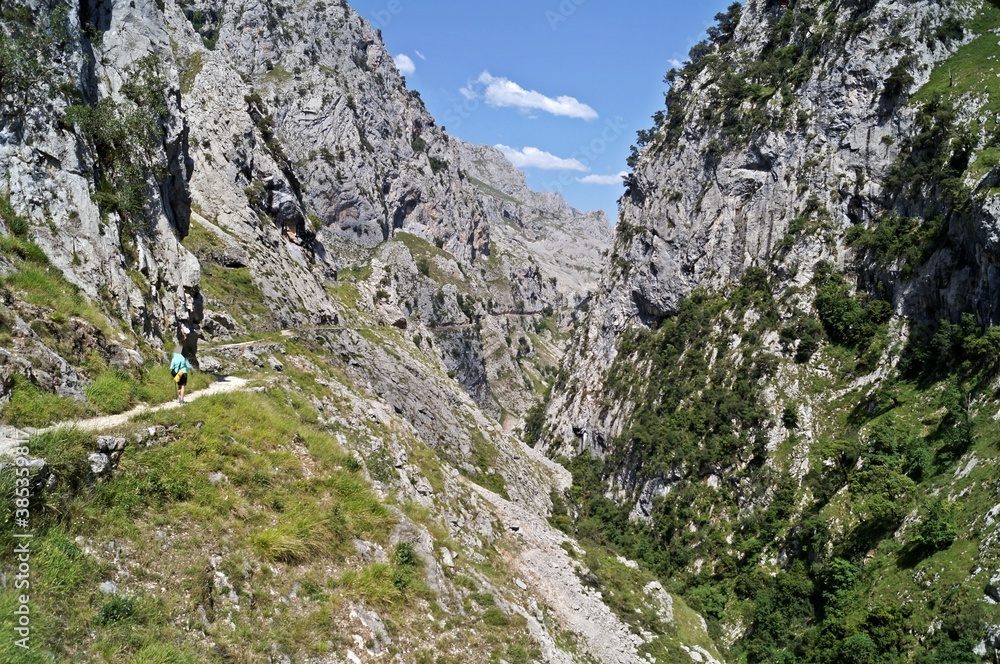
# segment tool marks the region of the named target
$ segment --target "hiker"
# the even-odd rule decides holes
[[[178,403],[183,404],[186,384],[188,375],[192,368],[191,364],[188,361],[181,353],[179,347],[176,347],[172,357],[170,365],[171,375],[176,383],[178,396]]]

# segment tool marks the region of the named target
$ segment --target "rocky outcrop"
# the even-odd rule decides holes
[[[548,513],[550,505],[548,488],[551,484],[550,471],[537,468],[531,463],[521,463],[524,452],[520,443],[506,435],[479,410],[469,396],[455,393],[453,384],[439,368],[428,366],[420,354],[402,355],[390,350],[393,332],[385,330],[386,342],[378,343],[352,330],[340,330],[328,332],[317,332],[315,337],[332,355],[346,360],[346,369],[357,383],[371,386],[371,391],[409,423],[426,445],[475,481],[506,493],[514,501],[537,513]]]
[[[460,165],[480,195],[498,250],[513,257],[514,266],[528,262],[538,266],[540,273],[570,305],[576,306],[594,291],[600,279],[603,255],[610,246],[611,228],[603,211],[583,213],[570,207],[559,194],[545,192],[535,193],[527,187],[523,174],[515,169],[497,149],[491,147],[462,144]],[[542,303],[553,305],[561,304],[548,295]]]
[[[623,545],[656,561],[664,577],[703,591],[718,590],[718,639],[735,651],[849,658],[856,643],[875,637],[875,630],[843,631],[839,600],[815,595],[828,578],[814,571],[846,562],[863,577],[851,590],[867,597],[905,596],[909,607],[939,606],[945,600],[923,569],[954,575],[954,610],[972,616],[993,600],[989,546],[995,472],[971,481],[996,414],[996,284],[995,91],[978,64],[995,57],[1000,18],[995,3],[753,1],[730,7],[681,70],[668,73],[667,108],[650,132],[641,132],[605,276],[552,391],[540,443],[549,456],[594,455],[576,462],[600,476],[576,507],[604,499],[611,515],[596,515],[609,531],[641,533]],[[991,657],[996,630],[991,617],[947,633],[929,617],[899,628],[913,643],[898,650],[915,659],[950,649],[965,656]],[[809,582],[798,625],[783,608],[780,627],[769,633],[772,598],[791,579]],[[934,470],[907,472],[901,454],[885,452],[902,444],[934,461]],[[930,549],[930,529],[946,523],[950,530]],[[877,610],[868,604],[853,614],[873,621]],[[979,549],[959,561],[959,541]],[[739,589],[750,578],[762,579],[756,590]],[[887,500],[879,510],[868,500]]]
[[[39,95],[36,108],[24,118],[8,107],[0,149],[0,166],[9,174],[2,194],[30,221],[28,233],[72,284],[138,333],[127,345],[150,344],[168,351],[176,340],[193,358],[201,328],[214,340],[258,330],[336,324],[355,303],[331,295],[330,286],[344,269],[365,269],[381,245],[403,232],[432,244],[466,278],[454,294],[435,279],[397,313],[429,337],[453,324],[475,326],[481,318],[499,317],[445,343],[457,376],[498,417],[497,399],[513,398],[508,410],[518,413],[531,403],[535,389],[521,367],[537,316],[552,310],[561,321],[597,282],[596,266],[610,236],[604,215],[578,213],[556,195],[530,193],[520,175],[497,150],[457,142],[436,125],[415,92],[408,91],[375,30],[343,3],[318,3],[291,12],[265,3],[202,2],[71,3],[64,24],[41,27],[68,31],[58,54],[38,54],[54,73],[37,84],[49,94]],[[152,136],[150,146],[120,132],[130,122]],[[371,302],[369,312],[384,320],[386,303]],[[442,287],[452,309],[433,305]],[[405,279],[392,282],[410,294],[419,290]],[[140,116],[156,117],[155,126],[134,124]],[[60,75],[78,82],[75,89],[59,84]],[[552,342],[550,353],[561,354],[561,342]],[[205,320],[205,295],[213,302]],[[204,284],[198,261],[207,266]]]
[[[488,252],[489,230],[473,199],[459,194],[462,182],[453,154],[454,142],[434,123],[415,93],[408,92],[375,31],[347,5],[319,3],[302,11],[277,14],[269,3],[248,3],[237,11],[222,1],[168,8],[168,26],[186,37],[181,55],[192,81],[187,107],[192,118],[195,163],[194,198],[206,217],[218,217],[224,229],[248,207],[263,217],[242,219],[247,225],[270,225],[301,247],[308,259],[337,270],[404,229],[431,240],[439,238],[453,255],[466,262]],[[216,17],[218,37],[213,50],[203,48],[188,18],[195,12]]]
[[[346,269],[374,267],[362,303],[382,323],[416,329],[423,339],[441,336],[441,346],[423,348],[440,356],[479,403],[499,417],[501,400],[510,412],[522,412],[536,397],[509,339],[526,337],[543,311],[561,317],[582,301],[597,283],[599,262],[611,234],[603,214],[572,210],[559,195],[531,193],[518,171],[496,149],[469,145],[448,136],[428,114],[416,93],[408,91],[375,31],[346,5],[320,3],[310,10],[277,14],[268,4],[249,4],[236,13],[224,2],[166,5],[168,27],[177,35],[177,60],[186,84],[182,99],[191,127],[194,169],[191,188],[197,224],[211,232],[211,242],[196,252],[223,265],[245,264],[270,306],[274,328],[343,321],[342,302],[329,296],[327,285]],[[194,12],[216,17],[214,50],[203,47],[190,20]],[[421,250],[386,249],[385,241],[412,237]],[[224,334],[237,328],[210,318],[210,328]],[[242,327],[269,324],[255,319]]]
[[[930,79],[934,66],[960,47],[962,40],[934,37],[934,29],[949,17],[970,18],[979,7],[952,8],[931,2],[881,2],[858,5],[816,1],[789,10],[770,1],[746,2],[731,35],[721,37],[712,54],[672,74],[671,111],[651,133],[628,180],[610,259],[586,326],[573,345],[568,361],[569,383],[554,394],[549,412],[552,450],[573,454],[585,449],[603,456],[607,440],[621,433],[634,404],[613,402],[602,387],[621,338],[631,330],[641,329],[676,312],[681,301],[696,288],[726,293],[750,267],[777,266],[783,288],[807,287],[819,260],[862,273],[862,287],[889,286],[896,312],[921,321],[953,317],[975,305],[985,323],[994,319],[992,232],[997,223],[987,202],[970,215],[951,217],[951,231],[965,248],[941,250],[916,277],[902,278],[899,266],[889,266],[890,280],[873,276],[877,270],[848,246],[845,233],[853,226],[873,223],[886,211],[920,216],[934,206],[930,197],[921,204],[900,196],[886,181],[905,156],[907,142],[916,132],[920,105],[905,100]],[[801,82],[753,76],[747,63],[768,63],[789,43],[795,58],[784,63]],[[960,113],[972,118],[986,101],[969,97],[969,107]],[[803,17],[797,27],[778,25],[786,11]],[[724,72],[725,62],[737,62],[734,74]],[[909,49],[889,48],[890,43],[911,45]],[[733,75],[742,87],[733,93]]]
[[[189,200],[187,188],[191,165],[187,159],[187,125],[180,109],[177,73],[169,67],[170,45],[162,14],[155,3],[106,3],[99,7],[71,1],[68,14],[53,13],[51,27],[43,24],[39,29],[66,32],[55,60],[40,63],[49,72],[32,83],[45,93],[44,101],[20,114],[15,107],[5,106],[3,128],[0,134],[0,167],[6,175],[2,195],[29,223],[28,235],[40,245],[55,267],[92,300],[104,302],[109,314],[126,319],[142,340],[157,345],[180,342],[193,357],[202,310],[198,263],[179,243],[186,232]],[[106,159],[109,151],[131,149],[121,142],[136,137],[110,137],[99,147],[81,137],[81,127],[68,127],[62,118],[70,105],[83,99],[108,109],[126,97],[123,89],[147,56],[155,59],[157,82],[165,87],[151,91],[151,98],[161,110],[153,128],[154,138],[135,185],[145,200],[141,208],[126,215],[107,204],[107,195],[100,193],[102,176],[111,185]],[[28,10],[46,13],[47,3],[25,0]],[[69,87],[59,84],[60,76],[76,83]]]

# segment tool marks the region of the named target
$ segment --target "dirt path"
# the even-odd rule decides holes
[[[137,415],[182,407],[176,400],[155,406],[141,405],[129,411],[115,415],[102,416],[84,420],[61,422],[39,430],[44,432],[56,429],[74,427],[81,430],[93,432],[100,431],[116,427],[124,424]],[[187,394],[185,398],[186,403],[207,396],[235,391],[245,388],[247,381],[241,378],[229,376],[223,376],[207,388]]]

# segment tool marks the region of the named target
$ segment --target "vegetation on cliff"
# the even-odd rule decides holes
[[[841,224],[818,202],[793,219],[769,257],[743,270],[741,280],[711,290],[696,287],[667,317],[654,317],[619,336],[603,390],[605,403],[627,404],[620,434],[608,440],[604,456],[563,459],[575,476],[562,526],[593,546],[607,546],[642,561],[709,621],[710,632],[734,662],[971,662],[996,656],[1000,613],[994,604],[997,421],[1000,343],[991,302],[925,296],[918,283],[945,286],[954,270],[983,270],[978,226],[995,204],[997,82],[981,68],[996,58],[1000,5],[943,2],[919,29],[919,44],[890,35],[884,48],[949,52],[929,72],[917,55],[902,58],[883,80],[875,119],[902,115],[914,121],[893,146],[899,153],[861,215],[850,209]],[[668,72],[667,107],[640,136],[630,164],[648,180],[657,159],[683,165],[683,151],[701,144],[708,181],[727,155],[733,169],[746,147],[763,150],[769,134],[805,132],[812,122],[805,87],[825,78],[814,66],[872,28],[873,2],[756,2],[751,9],[767,30],[735,40],[745,8],[733,4],[683,67]],[[641,209],[645,196],[682,197],[651,183],[637,196],[634,178],[623,204]],[[648,231],[633,219],[616,231],[618,252]],[[816,179],[802,179],[798,200],[814,196]],[[860,195],[846,188],[820,197],[838,202]],[[806,279],[801,278],[803,256],[811,257]],[[747,48],[759,49],[760,57],[746,58]],[[663,220],[639,219],[655,229]]]

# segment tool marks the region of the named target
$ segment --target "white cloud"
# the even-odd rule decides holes
[[[672,58],[668,60],[668,64],[673,68],[678,69],[683,69],[684,63],[680,59],[676,58]]]
[[[485,86],[482,95],[488,105],[496,107],[512,107],[524,110],[541,110],[554,115],[589,120],[598,119],[598,113],[591,107],[570,96],[549,97],[536,91],[528,91],[509,79],[502,77],[494,77],[485,70],[475,82],[461,89],[462,94],[470,99],[478,97],[480,93],[476,86]]]
[[[422,53],[416,49],[415,53],[421,60],[426,61],[427,57]]]
[[[617,174],[607,175],[589,175],[585,177],[576,179],[582,184],[603,185],[622,185],[622,178],[626,176],[628,173],[624,171]]]
[[[405,76],[411,75],[415,73],[416,69],[415,63],[413,61],[410,57],[404,54],[400,54],[394,57],[394,62],[399,72]]]
[[[584,172],[589,171],[588,167],[576,159],[569,159],[561,158],[533,147],[526,147],[522,150],[518,150],[498,143],[495,147],[503,153],[516,168],[534,168],[546,170],[570,170]]]

